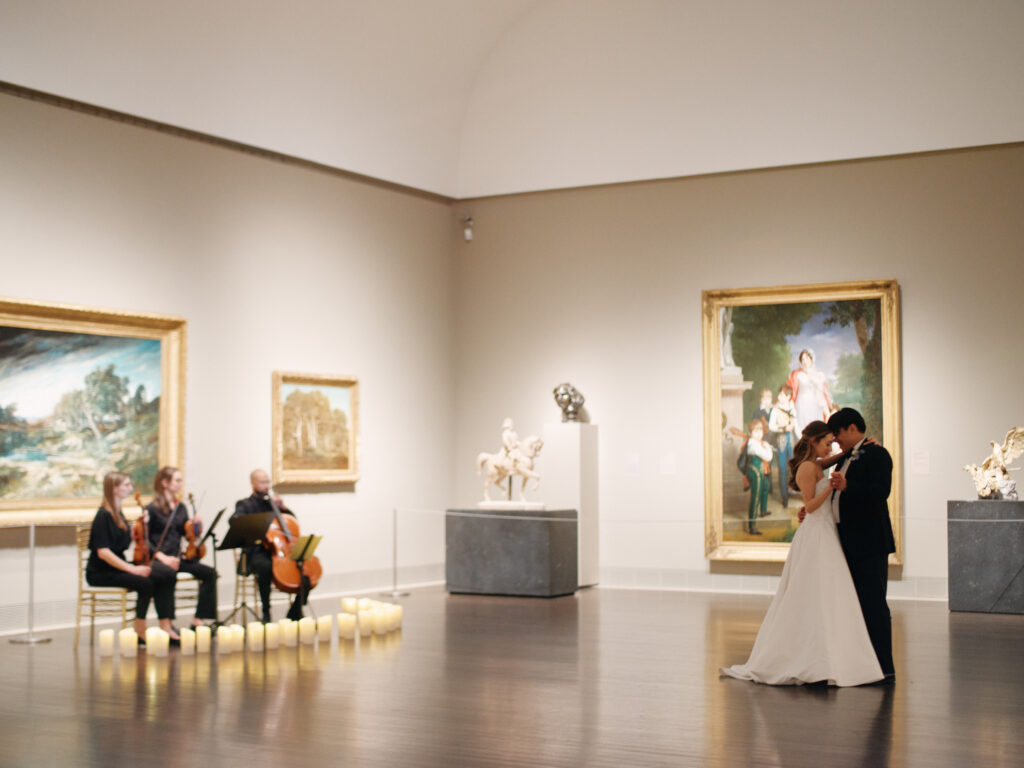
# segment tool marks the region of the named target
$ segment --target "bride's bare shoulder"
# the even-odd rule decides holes
[[[823,472],[819,464],[813,461],[804,461],[798,466],[796,474],[798,479],[802,477],[816,478],[821,476]]]

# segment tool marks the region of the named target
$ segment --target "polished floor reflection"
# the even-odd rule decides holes
[[[29,648],[0,640],[0,766],[247,766],[309,764],[356,766],[991,766],[1024,764],[1024,665],[1020,651],[1024,617],[949,613],[942,602],[893,602],[897,685],[854,689],[773,688],[717,677],[717,667],[744,661],[769,600],[759,596],[594,589],[554,600],[450,596],[431,588],[404,599],[404,629],[392,635],[264,652],[165,658],[103,659],[87,643],[73,651],[70,631],[55,632],[53,643]],[[322,611],[337,609],[333,600],[314,603]]]

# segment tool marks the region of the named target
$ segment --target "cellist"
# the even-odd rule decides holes
[[[214,569],[195,560],[189,560],[182,556],[182,543],[189,517],[185,504],[180,500],[183,484],[183,475],[176,467],[164,466],[154,476],[154,498],[146,508],[148,516],[148,535],[153,558],[151,565],[154,573],[176,581],[178,572],[190,573],[200,582],[197,606],[192,627],[217,620],[217,595],[216,584],[217,574]],[[175,614],[172,598],[170,619],[161,620],[161,626],[171,634],[172,639],[178,635],[170,623]],[[195,530],[201,530],[201,521],[197,514],[191,519]]]
[[[240,575],[252,574],[256,576],[262,607],[262,619],[265,624],[271,621],[270,594],[272,584],[273,560],[270,552],[261,545],[246,550],[245,555],[247,563],[244,571]],[[232,519],[248,514],[272,512],[273,508],[269,499],[270,481],[268,474],[263,469],[255,469],[250,473],[251,495],[238,501]],[[287,614],[287,618],[297,620],[302,617],[302,603],[297,593]],[[282,513],[295,515],[275,493],[272,501]]]

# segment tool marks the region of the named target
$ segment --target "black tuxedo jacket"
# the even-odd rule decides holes
[[[839,496],[839,509],[840,515],[839,536],[844,553],[849,561],[878,556],[886,556],[896,550],[887,501],[890,494],[893,464],[890,454],[881,446],[864,443],[861,447],[856,458],[847,464],[846,472],[847,488]]]

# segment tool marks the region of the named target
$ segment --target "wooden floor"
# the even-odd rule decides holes
[[[356,643],[223,656],[140,658],[124,663],[100,658],[86,643],[74,652],[69,631],[54,632],[52,644],[30,647],[0,642],[0,766],[262,766],[267,765],[394,766],[957,766],[1024,766],[1024,617],[948,613],[945,603],[893,601],[897,685],[848,689],[765,687],[717,676],[719,666],[745,661],[769,598],[678,592],[640,592],[593,589],[555,600],[449,596],[440,588],[418,591],[406,599],[403,633]],[[319,610],[337,609],[333,600],[319,603]]]

